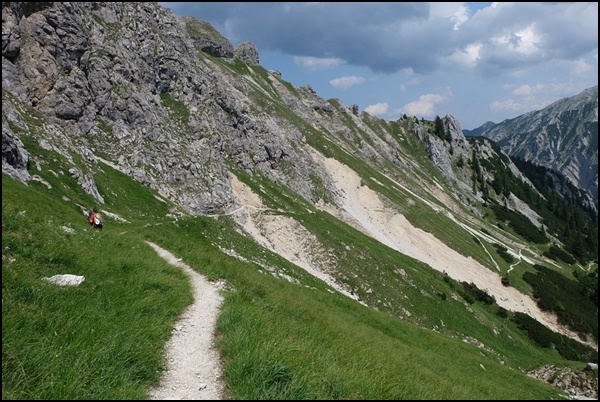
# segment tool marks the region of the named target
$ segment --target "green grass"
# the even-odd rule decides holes
[[[153,196],[149,189],[104,165],[104,175],[95,178],[108,203],[101,207],[128,221],[106,218],[104,231],[91,230],[79,205],[70,199],[86,199],[69,185],[51,191],[42,186],[26,186],[3,175],[2,237],[3,241],[3,399],[145,399],[148,388],[156,384],[165,365],[161,353],[179,313],[193,300],[186,274],[164,262],[144,241],[151,240],[173,252],[210,279],[224,279],[228,284],[225,300],[217,325],[219,348],[224,359],[228,393],[232,399],[552,399],[561,397],[557,389],[525,376],[518,368],[532,368],[546,363],[565,362],[554,351],[537,348],[515,328],[481,306],[474,305],[475,314],[466,310],[463,303],[435,296],[435,290],[451,295],[453,283],[444,282],[436,272],[373,241],[337,222],[338,228],[332,232],[334,221],[326,214],[304,214],[299,218],[316,234],[328,229],[329,247],[343,243],[353,244],[352,250],[371,259],[366,263],[382,266],[378,271],[364,271],[358,281],[369,281],[380,297],[385,297],[392,307],[379,311],[366,307],[334,291],[296,266],[267,251],[235,231],[228,218],[186,217],[176,220],[166,217],[170,206]],[[80,287],[57,287],[41,278],[66,273],[85,276]],[[417,289],[402,283],[381,285],[399,264],[418,285]],[[273,276],[263,267],[271,266],[298,280],[301,286]],[[362,271],[355,254],[347,257],[348,274]],[[415,318],[403,320],[393,313],[401,306],[412,310]],[[251,262],[245,263],[220,251],[220,247],[233,249]],[[462,340],[469,333],[491,349],[482,349]],[[411,301],[404,306],[393,298],[403,292]],[[418,288],[426,288],[433,296],[424,298]],[[500,335],[494,335],[493,327],[501,328]],[[430,329],[443,321],[437,330]]]
[[[160,259],[134,235],[121,235],[116,222],[110,222],[104,231],[92,230],[80,213],[66,203],[54,202],[4,176],[3,181],[3,203],[2,208],[3,230],[2,308],[3,344],[3,399],[145,399],[146,385],[157,380],[162,363],[162,349],[177,315],[191,300],[190,287],[183,273]],[[78,287],[59,287],[42,279],[54,275],[66,273],[85,276],[85,281]]]
[[[520,375],[503,369],[493,356],[484,356],[473,347],[457,339],[453,339],[407,324],[348,301],[340,301],[326,293],[314,294],[312,298],[303,296],[301,290],[291,288],[273,298],[253,299],[251,303],[239,295],[224,311],[219,321],[219,330],[228,334],[220,344],[227,361],[226,374],[231,381],[234,399],[463,399],[471,397],[486,399],[511,399],[516,397],[514,389],[496,381],[499,373],[506,382]],[[523,399],[535,398],[537,391],[523,390],[518,392]],[[477,383],[480,389],[473,390],[471,383]],[[453,369],[458,361],[462,369]]]

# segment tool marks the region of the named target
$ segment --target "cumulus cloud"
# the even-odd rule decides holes
[[[469,19],[469,11],[465,4],[461,2],[430,2],[430,18],[433,19],[438,18],[451,20],[454,24],[452,29],[456,30],[460,29],[460,25]]]
[[[362,77],[356,76],[347,76],[345,77],[341,77],[334,79],[328,82],[335,88],[345,90],[357,84],[361,84],[366,80]]]
[[[294,63],[298,65],[302,68],[308,71],[313,71],[335,67],[344,64],[343,60],[336,58],[330,58],[304,57],[295,56],[293,59]]]
[[[365,112],[369,113],[370,115],[377,116],[383,115],[387,113],[389,108],[387,103],[383,102],[385,103],[379,103],[372,105],[370,105],[365,108]]]
[[[405,105],[402,109],[403,113],[408,115],[426,117],[431,117],[435,115],[435,105],[445,100],[446,100],[446,96],[439,94],[427,94],[420,96],[418,100],[409,103]]]
[[[376,73],[394,73],[407,68],[421,74],[449,68],[474,70],[485,76],[526,67],[534,63],[549,63],[559,60],[577,60],[597,49],[598,27],[598,2],[503,2],[471,14],[467,3],[368,2],[319,2],[315,3],[265,2],[209,2],[179,3],[163,3],[181,15],[198,15],[200,19],[209,20],[219,32],[226,33],[234,45],[242,41],[251,41],[262,51],[274,51],[299,57],[297,61],[307,68],[322,68],[326,65],[343,63],[367,68]],[[457,57],[462,54],[469,58],[463,63],[457,63]]]

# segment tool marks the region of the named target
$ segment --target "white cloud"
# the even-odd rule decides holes
[[[453,30],[458,30],[461,24],[468,20],[469,16],[469,11],[465,4],[460,2],[429,2],[430,12],[430,17],[437,18],[448,19],[454,22]]]
[[[309,57],[305,57],[295,56],[292,61],[304,69],[309,71],[313,71],[335,67],[344,64],[344,61],[338,58],[325,58]]]
[[[469,69],[476,67],[479,61],[481,56],[480,56],[483,45],[480,43],[472,43],[467,45],[463,48],[458,50],[447,58],[448,61],[455,65],[459,66],[463,66]]]
[[[371,115],[376,116],[383,115],[387,113],[389,108],[387,103],[383,102],[385,103],[379,103],[372,105],[370,105],[365,108],[365,112],[369,113]]]
[[[533,55],[539,52],[540,36],[535,30],[534,25],[530,25],[523,28],[516,32],[510,32],[491,38],[491,42],[500,45],[500,48],[504,48],[504,49],[514,53],[526,56]]]
[[[490,108],[491,110],[496,112],[501,111],[509,111],[513,112],[521,110],[523,107],[520,103],[512,99],[507,99],[503,101],[495,101],[490,104]]]
[[[334,79],[328,82],[335,88],[345,90],[357,84],[361,84],[366,80],[362,77],[356,76],[345,76],[347,77],[342,77]]]
[[[543,89],[543,85],[538,84],[533,86],[529,85],[521,85],[512,90],[512,94],[517,96],[528,97],[532,96],[535,92],[539,92]]]
[[[438,94],[427,94],[419,97],[419,99],[415,101],[409,103],[404,106],[403,111],[408,115],[419,117],[429,117],[435,115],[435,106],[436,104],[445,100],[445,96]]]

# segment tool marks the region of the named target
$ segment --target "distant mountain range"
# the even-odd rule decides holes
[[[483,136],[494,140],[510,156],[517,157],[560,173],[566,177],[575,186],[585,191],[593,203],[598,204],[598,86],[594,86],[574,96],[561,99],[540,110],[527,113],[512,119],[508,119],[500,123],[487,122],[474,130],[462,130],[466,136]]]
[[[463,130],[463,134],[466,136],[478,136],[482,135],[482,133],[491,128],[497,125],[498,124],[493,122],[489,121],[479,127],[472,130],[464,129]]]

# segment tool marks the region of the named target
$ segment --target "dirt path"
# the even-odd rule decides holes
[[[153,243],[148,242],[160,256],[170,263],[183,269],[190,278],[193,288],[195,302],[187,307],[174,327],[172,337],[167,344],[165,352],[168,364],[168,368],[159,386],[149,391],[149,400],[224,400],[224,383],[218,351],[213,347],[214,343],[213,335],[218,313],[223,300],[219,292],[219,286],[208,281],[172,254]]]

